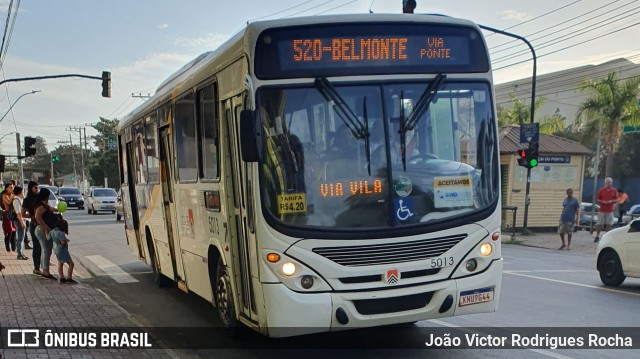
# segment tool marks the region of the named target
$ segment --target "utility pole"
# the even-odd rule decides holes
[[[597,203],[597,184],[599,172],[600,152],[601,142],[602,124],[602,120],[603,114],[601,111],[598,116],[598,132],[596,153],[594,169],[593,192],[591,214],[590,229],[590,233],[593,234],[594,230],[593,219],[596,215],[595,210]]]
[[[70,141],[69,141],[71,149],[73,165],[74,177],[74,183],[76,186],[77,188],[78,179],[76,166],[75,155],[75,151],[74,153],[73,148],[72,137],[70,133]]]
[[[82,153],[86,153],[88,157],[89,155],[89,153],[87,149],[87,143],[86,130],[86,126],[83,126],[84,142],[84,152]],[[88,182],[84,176],[84,164],[83,167],[83,180],[84,180],[83,184],[83,188],[88,188]],[[89,160],[89,158],[86,159]]]
[[[55,177],[54,173],[53,158],[53,154],[54,153],[50,152],[50,156],[51,174],[51,185],[54,186],[55,186]]]
[[[81,154],[81,158],[82,178],[82,190],[86,189],[85,165],[84,154],[84,152],[82,148],[82,132],[84,128],[84,126],[80,127],[76,127],[69,127],[68,129],[69,131],[73,131],[78,130],[80,140],[80,144],[79,146]]]

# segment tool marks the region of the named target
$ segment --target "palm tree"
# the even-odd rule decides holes
[[[640,107],[637,100],[640,95],[640,76],[630,78],[625,81],[619,80],[616,72],[612,71],[605,79],[597,80],[585,80],[580,87],[580,91],[592,95],[581,104],[577,112],[576,124],[583,129],[585,138],[597,138],[599,124],[602,127],[603,155],[606,159],[605,177],[613,176],[614,156],[625,125],[640,126]]]
[[[500,127],[503,127],[511,125],[521,125],[530,123],[530,105],[524,103],[518,98],[512,95],[511,94],[512,107],[498,107],[498,123]],[[557,113],[550,117],[542,117],[540,120],[540,125],[539,132],[545,134],[552,134],[564,130],[565,126],[565,119]],[[544,103],[546,98],[539,97],[534,104],[536,112]]]

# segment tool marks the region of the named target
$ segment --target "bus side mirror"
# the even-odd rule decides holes
[[[249,110],[242,110],[240,116],[240,132],[241,154],[242,160],[246,162],[256,162],[260,160],[258,145],[261,141],[259,127],[256,122],[256,118],[253,111]]]

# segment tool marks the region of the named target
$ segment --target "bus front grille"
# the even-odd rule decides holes
[[[459,235],[413,241],[357,246],[327,247],[318,247],[313,249],[313,252],[344,266],[360,266],[397,263],[423,260],[440,256],[468,236],[465,234]]]
[[[428,305],[433,296],[434,292],[428,292],[426,293],[422,293],[396,297],[376,299],[354,300],[353,302],[355,307],[359,314],[366,315],[371,315],[393,313],[423,308]]]

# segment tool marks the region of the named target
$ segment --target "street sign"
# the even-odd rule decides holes
[[[623,131],[623,133],[629,133],[640,132],[640,126],[624,126]]]
[[[109,135],[107,139],[107,143],[110,144],[115,144],[117,141],[117,137],[114,135]]]
[[[532,143],[539,143],[539,123],[533,123],[531,124],[523,124],[520,128],[520,144],[525,145]]]

